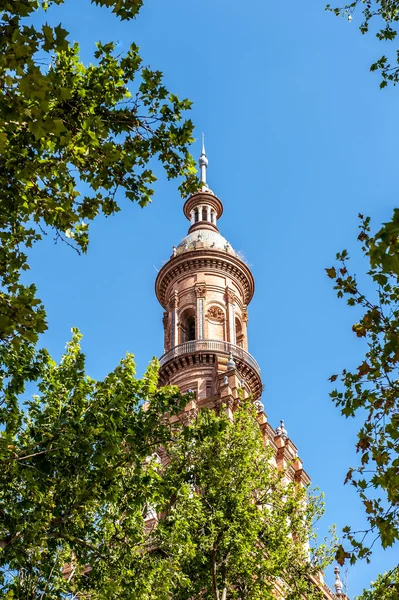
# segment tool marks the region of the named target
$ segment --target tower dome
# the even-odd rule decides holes
[[[176,248],[176,254],[180,254],[184,252],[194,250],[201,245],[202,248],[213,249],[227,252],[237,257],[237,253],[233,249],[229,242],[217,231],[210,229],[196,228],[185,236]]]

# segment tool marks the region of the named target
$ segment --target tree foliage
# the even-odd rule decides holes
[[[392,569],[393,570],[378,576],[376,581],[372,582],[369,590],[365,590],[358,600],[397,600],[399,597],[399,568]]]
[[[162,417],[180,412],[187,401],[175,388],[157,388],[158,367],[153,361],[142,380],[136,380],[133,357],[129,355],[101,382],[85,375],[85,358],[80,349],[80,335],[76,330],[58,366],[47,354],[40,362],[39,393],[20,410],[19,424],[8,445],[1,448],[0,493],[0,588],[2,597],[29,600],[83,599],[156,600],[200,598],[253,600],[274,598],[273,591],[277,581],[288,600],[323,598],[315,580],[332,555],[332,549],[322,545],[312,550],[312,559],[307,546],[313,539],[313,521],[322,511],[321,498],[290,482],[270,464],[271,452],[264,447],[256,418],[249,405],[240,407],[233,424],[224,416],[203,410],[190,426]],[[157,512],[160,520],[155,528],[149,528],[145,520],[148,511]],[[169,456],[166,468],[159,463],[157,451]]]
[[[175,388],[157,389],[158,370],[156,361],[151,364],[142,380],[135,379],[135,368],[132,355],[127,355],[115,370],[102,381],[96,381],[85,374],[85,358],[80,349],[80,334],[75,330],[59,366],[47,355],[41,357],[38,393],[25,407],[19,407],[19,423],[14,433],[1,448],[0,493],[0,597],[28,600],[72,598],[79,589],[79,598],[132,598],[130,588],[123,592],[126,578],[132,577],[145,588],[146,571],[142,569],[146,541],[144,519],[148,504],[152,499],[153,482],[156,474],[151,461],[146,460],[159,445],[167,443],[173,432],[173,428],[163,414],[180,410],[186,401]]]
[[[193,129],[192,121],[182,119],[191,102],[180,99],[166,89],[161,72],[144,66],[137,47],[133,42],[125,55],[116,54],[114,42],[97,44],[94,64],[84,65],[79,58],[79,45],[68,42],[68,32],[60,25],[45,24],[40,28],[33,26],[30,18],[36,10],[45,10],[52,4],[62,4],[64,0],[14,0],[1,2],[0,33],[0,150],[2,159],[0,165],[0,343],[35,342],[46,327],[44,307],[36,297],[35,286],[21,283],[20,274],[29,267],[26,250],[51,231],[55,241],[62,240],[85,253],[89,240],[89,223],[101,213],[108,216],[120,210],[117,195],[118,189],[130,200],[144,206],[151,200],[155,176],[151,163],[153,158],[159,159],[168,177],[186,176],[181,188],[183,193],[190,189],[194,180],[194,165],[188,149]],[[109,7],[121,20],[136,17],[143,0],[96,0],[96,4]]]
[[[332,390],[331,397],[344,416],[361,418],[363,423],[358,433],[356,450],[359,455],[359,465],[349,468],[345,482],[354,486],[358,492],[364,507],[368,524],[366,530],[355,532],[348,525],[344,530],[350,547],[340,547],[337,557],[341,563],[348,557],[353,564],[358,558],[370,559],[373,545],[378,538],[383,548],[391,547],[399,538],[399,285],[396,271],[383,265],[373,264],[367,274],[374,287],[374,293],[369,296],[363,293],[357,277],[350,273],[348,252],[344,251],[337,255],[338,264],[327,270],[327,274],[334,282],[338,297],[346,299],[349,306],[356,307],[358,314],[357,322],[351,328],[365,349],[364,356],[356,368],[344,369],[340,376],[341,388]],[[359,215],[361,221],[359,239],[365,257],[369,262],[377,239],[371,235],[369,219]],[[337,380],[339,375],[332,375],[331,381]]]
[[[398,33],[399,11],[399,4],[398,0],[355,0],[340,7],[332,7],[329,3],[325,9],[333,12],[336,16],[342,16],[350,21],[357,16],[358,12],[362,12],[362,20],[359,27],[362,34],[367,34],[373,24],[376,28],[376,37],[381,41],[392,41],[396,39]],[[372,72],[379,71],[382,77],[380,88],[384,88],[390,83],[396,85],[399,81],[399,51],[397,49],[395,59],[390,59],[384,55],[382,56],[369,67]]]
[[[272,450],[264,446],[254,411],[250,404],[244,403],[235,413],[234,423],[223,414],[217,415],[212,411],[202,410],[191,426],[182,430],[179,436],[165,446],[169,462],[160,483],[160,499],[157,507],[162,517],[153,535],[155,559],[165,561],[179,574],[178,585],[171,596],[177,600],[196,598],[219,600],[239,599],[244,600],[274,599],[276,582],[288,600],[303,598],[314,599],[323,597],[315,581],[326,563],[332,559],[331,548],[321,546],[309,552],[309,544],[314,542],[313,522],[323,511],[321,497],[314,495],[299,485],[289,481],[284,472],[278,472],[271,462]]]
[[[150,200],[154,180],[153,159],[159,159],[168,177],[185,176],[182,193],[190,188],[193,178],[193,162],[188,150],[193,128],[191,121],[183,118],[184,111],[190,108],[190,102],[168,92],[163,82],[162,73],[143,65],[137,46],[133,43],[125,54],[116,55],[114,43],[98,43],[94,56],[95,64],[84,65],[79,58],[79,46],[68,41],[68,32],[60,25],[45,24],[41,27],[32,26],[32,13],[65,1],[14,0],[1,2],[0,31],[0,79],[2,90],[0,106],[0,371],[2,379],[0,394],[1,443],[5,446],[18,429],[21,417],[17,401],[27,382],[37,380],[47,363],[46,353],[34,351],[38,336],[47,328],[45,308],[36,294],[36,286],[21,280],[21,274],[29,269],[28,253],[33,244],[50,234],[74,247],[79,252],[86,252],[89,241],[89,224],[101,213],[108,216],[120,210],[117,191],[144,207]],[[134,19],[142,4],[142,0],[96,0],[96,4],[110,8],[119,19]]]

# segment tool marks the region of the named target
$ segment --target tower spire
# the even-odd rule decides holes
[[[206,155],[205,149],[204,138],[204,133],[202,133],[202,149],[201,154],[199,160],[199,165],[201,172],[201,184],[202,182],[205,186],[206,184],[206,171],[208,164],[208,159]]]

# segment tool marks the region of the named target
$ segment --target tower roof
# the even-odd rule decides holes
[[[237,256],[237,254],[233,249],[228,241],[217,231],[207,229],[196,228],[187,234],[179,244],[176,249],[177,255],[183,252],[202,248],[219,250],[223,250],[230,254]]]

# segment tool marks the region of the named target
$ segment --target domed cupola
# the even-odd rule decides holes
[[[236,256],[238,255],[233,249],[228,241],[218,232],[217,221],[223,214],[223,205],[221,201],[212,191],[206,183],[206,171],[208,164],[208,159],[205,152],[204,141],[202,139],[202,150],[199,161],[202,187],[186,201],[183,208],[183,212],[191,224],[187,234],[174,250],[174,255],[200,248],[206,248],[224,251]]]

